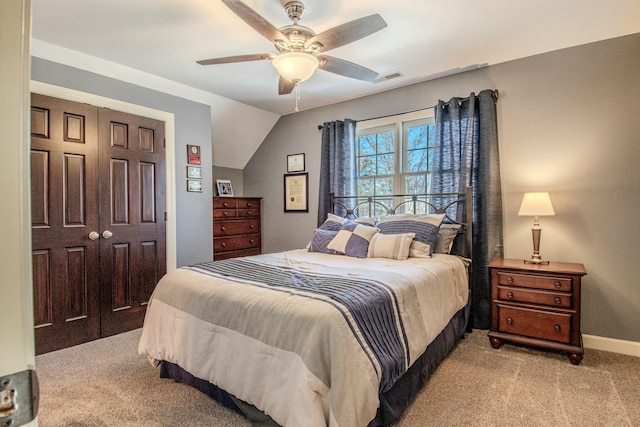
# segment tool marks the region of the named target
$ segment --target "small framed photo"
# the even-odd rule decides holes
[[[190,192],[202,192],[203,190],[202,180],[194,180],[188,179],[187,182],[187,191]]]
[[[296,154],[287,155],[287,173],[296,172],[300,172],[305,170],[305,153],[300,153]]]
[[[196,145],[187,145],[187,154],[188,164],[193,164],[200,165],[201,163],[201,153],[200,146]]]
[[[308,173],[296,173],[292,174],[284,174],[284,212],[309,212],[308,203]]]
[[[191,166],[187,166],[187,170],[186,174],[188,179],[202,179],[202,169],[201,167]]]
[[[230,180],[218,179],[216,181],[218,195],[222,197],[232,197],[233,195],[233,191],[232,186]]]

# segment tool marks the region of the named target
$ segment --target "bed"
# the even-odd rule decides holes
[[[148,306],[138,350],[160,368],[160,376],[192,385],[227,406],[246,415],[250,419],[266,419],[280,426],[384,426],[396,422],[439,364],[467,330],[470,303],[469,266],[471,255],[471,188],[465,192],[414,196],[392,196],[382,201],[373,198],[331,197],[335,212],[313,233],[308,248],[191,265],[168,273],[158,284]]]

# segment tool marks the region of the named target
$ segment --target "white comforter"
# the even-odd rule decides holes
[[[278,289],[255,282],[241,285],[231,279],[211,276],[189,269],[178,269],[165,276],[156,287],[147,311],[138,351],[153,360],[164,360],[178,365],[198,378],[205,379],[237,397],[254,405],[285,427],[339,426],[343,427],[366,426],[374,417],[379,406],[380,366],[362,344],[362,336],[334,305],[322,297],[309,297],[303,292]],[[360,259],[296,250],[250,258],[258,263],[271,264],[307,272],[358,278],[372,278],[391,287],[397,299],[399,318],[406,333],[410,365],[423,353],[427,346],[444,328],[452,316],[466,304],[468,296],[467,274],[463,260],[455,256],[435,254],[432,259],[416,258],[401,261],[378,258]]]

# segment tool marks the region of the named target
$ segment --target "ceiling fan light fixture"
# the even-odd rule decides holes
[[[314,56],[310,54],[301,52],[290,52],[281,54],[272,60],[272,64],[283,78],[295,83],[303,82],[304,81],[311,77],[319,65],[318,59]]]

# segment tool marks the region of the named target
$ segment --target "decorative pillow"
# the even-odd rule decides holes
[[[402,215],[393,215],[380,218],[377,226],[382,234],[416,233],[411,245],[409,256],[414,257],[430,257],[436,242],[439,228],[444,218],[445,214],[406,214]]]
[[[435,253],[440,253],[449,254],[453,245],[455,239],[461,227],[461,224],[441,224],[436,241],[435,247],[433,251]]]
[[[378,217],[365,217],[352,219],[348,219],[328,212],[328,216],[324,223],[318,228],[322,229],[339,231],[343,225],[348,221],[352,221],[364,225],[375,226]]]
[[[380,231],[376,228],[359,224],[353,221],[348,221],[343,224],[341,229],[326,247],[332,249],[339,253],[349,256],[363,258],[367,257],[369,243],[373,236]]]
[[[369,244],[368,257],[375,258],[387,258],[399,260],[404,260],[408,259],[410,247],[415,236],[415,233],[389,234],[376,233],[372,238]]]
[[[317,252],[331,254],[336,254],[335,250],[329,249],[326,247],[337,234],[339,232],[337,231],[321,229],[320,228],[315,230],[314,234],[311,241],[308,246],[308,252]]]

